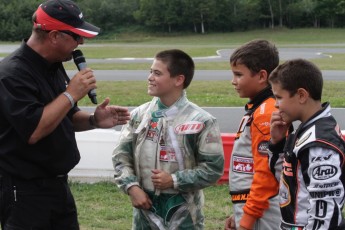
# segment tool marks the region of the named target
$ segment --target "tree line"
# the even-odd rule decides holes
[[[200,33],[243,31],[253,29],[283,27],[291,28],[312,27],[345,27],[345,0],[75,0],[82,10],[86,20],[102,28],[103,36],[124,31],[135,30],[150,32],[177,33],[183,32]],[[19,40],[30,35],[32,25],[31,18],[33,12],[43,0],[0,0],[0,24],[1,28],[0,41]]]

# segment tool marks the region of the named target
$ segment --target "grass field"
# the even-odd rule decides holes
[[[229,80],[217,81],[193,81],[187,90],[187,95],[189,100],[203,107],[229,107],[238,106],[242,107],[246,103],[247,99],[240,99],[231,84],[231,75],[229,70]],[[147,94],[147,81],[119,81],[113,82],[101,81],[97,83],[97,96],[100,103],[104,98],[109,97],[111,98],[111,104],[126,106],[136,106],[152,99]],[[323,101],[330,101],[332,106],[332,107],[345,108],[344,92],[345,86],[345,82],[326,81],[324,84],[323,97]],[[88,97],[85,97],[79,101],[79,105],[88,106],[93,106]]]
[[[102,182],[94,184],[75,183],[75,182],[70,185],[76,201],[79,214],[79,221],[81,226],[81,230],[131,230],[132,212],[132,207],[128,196],[118,190],[115,184],[107,182]],[[217,185],[204,189],[205,199],[205,205],[204,209],[205,219],[205,230],[219,230],[224,228],[224,221],[227,216],[230,215],[230,203],[227,185]]]

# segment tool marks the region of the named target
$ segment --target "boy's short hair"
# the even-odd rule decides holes
[[[194,63],[193,59],[187,54],[181,50],[177,49],[172,49],[168,50],[165,50],[160,52],[155,55],[155,59],[159,60],[166,64],[169,72],[170,72],[171,77],[175,77],[179,75],[184,75],[185,79],[183,87],[184,89],[188,87],[193,79],[195,66]]]
[[[280,65],[270,74],[269,79],[269,83],[279,83],[282,89],[287,90],[290,94],[291,97],[296,93],[299,88],[302,88],[309,92],[311,98],[315,100],[321,100],[322,91],[323,85],[323,81],[322,74],[319,68],[311,62],[304,59],[293,59],[286,62]]]
[[[261,70],[266,70],[268,75],[278,66],[279,62],[279,53],[275,45],[266,40],[261,39],[257,39],[249,42],[241,46],[235,50],[232,54],[230,58],[230,64],[232,65],[243,64],[254,74],[258,73]]]

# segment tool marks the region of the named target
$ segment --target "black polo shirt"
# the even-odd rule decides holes
[[[62,63],[49,64],[46,60],[33,50],[23,41],[22,46],[0,62],[0,173],[21,177],[26,179],[52,177],[62,174],[66,174],[80,161],[80,155],[77,147],[72,120],[72,115],[80,109],[76,106],[71,109],[67,115],[53,132],[35,144],[29,146],[28,141],[33,132],[36,128],[42,115],[44,107],[52,101],[65,90],[69,80]]]

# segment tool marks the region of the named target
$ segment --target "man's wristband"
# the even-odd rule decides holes
[[[71,108],[73,108],[75,104],[73,97],[67,92],[63,92],[63,96],[64,95],[68,98],[69,102],[70,100]]]
[[[97,128],[96,122],[94,114],[90,114],[89,119],[89,123],[91,127],[96,128]]]

